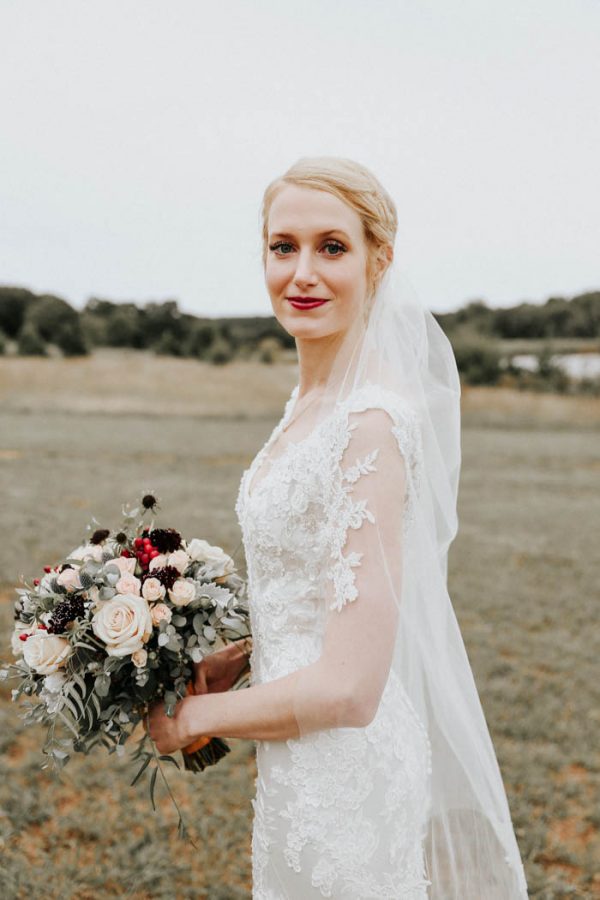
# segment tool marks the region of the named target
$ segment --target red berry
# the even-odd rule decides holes
[[[158,549],[154,548],[150,551],[149,555],[151,559],[155,558],[155,557],[160,555],[160,551]]]
[[[52,571],[51,567],[49,566],[45,566],[44,568],[44,572],[49,573]]]
[[[19,635],[19,639],[22,641],[26,641],[29,636],[29,634],[26,634],[24,633]]]
[[[134,546],[139,549],[139,548],[143,546],[143,539],[139,537],[134,539]]]
[[[123,557],[130,558],[131,556],[131,554],[129,550],[126,549],[122,551],[121,556]]]
[[[33,580],[33,584],[35,585],[39,585],[40,581],[40,579],[38,578],[34,578]]]
[[[140,561],[145,565],[149,564],[150,556],[146,553],[145,553],[140,557]]]

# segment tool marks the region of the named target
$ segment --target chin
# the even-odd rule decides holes
[[[314,320],[309,321],[307,316],[293,318],[287,316],[279,320],[280,324],[289,334],[295,338],[310,339],[315,339],[323,337],[331,333],[332,329],[330,323],[320,322]]]

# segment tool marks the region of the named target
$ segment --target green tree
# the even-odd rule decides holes
[[[43,340],[49,342],[55,342],[57,333],[64,323],[78,323],[78,312],[74,309],[62,298],[48,294],[37,296],[27,309],[26,321],[31,323],[38,332]]]
[[[65,356],[79,356],[88,354],[88,347],[85,341],[80,322],[79,320],[72,322],[63,322],[59,327],[55,338],[55,342],[59,347]]]
[[[48,356],[46,346],[39,332],[33,323],[29,322],[25,322],[20,332],[18,340],[18,354],[26,356],[34,356],[32,355],[44,356]]]
[[[24,321],[28,307],[35,299],[35,295],[29,290],[17,287],[9,286],[0,286],[0,326],[7,336],[14,339],[17,337]]]

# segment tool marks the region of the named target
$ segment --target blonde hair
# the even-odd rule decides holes
[[[268,249],[268,221],[271,205],[278,192],[286,185],[292,184],[330,192],[356,211],[362,220],[363,234],[367,249],[367,281],[369,297],[374,294],[385,268],[377,271],[377,259],[386,255],[385,250],[389,247],[393,249],[398,223],[396,207],[393,200],[374,175],[364,166],[351,159],[331,156],[302,157],[281,176],[273,180],[267,187],[263,195],[262,210],[262,255],[263,269],[266,265]]]

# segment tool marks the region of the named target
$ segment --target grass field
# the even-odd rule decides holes
[[[600,898],[600,702],[598,606],[600,499],[600,400],[471,388],[463,392],[463,459],[459,505],[460,532],[450,551],[450,588],[500,762],[533,898]],[[158,522],[221,544],[244,566],[234,507],[240,476],[271,430],[296,379],[295,367],[236,363],[225,367],[130,352],[106,351],[83,360],[0,358],[0,527],[0,657],[8,661],[13,593],[21,575],[30,579],[78,543],[93,516],[105,527],[119,525],[120,505],[151,489],[163,500]],[[231,740],[232,752],[221,764],[196,777],[168,767],[168,779],[199,849],[176,838],[177,815],[165,790],[159,786],[157,812],[152,812],[145,783],[131,789],[132,763],[103,752],[71,760],[59,782],[41,768],[41,733],[23,728],[6,683],[0,689],[0,898],[204,898],[230,900],[250,897],[250,835],[255,771],[253,742]]]

